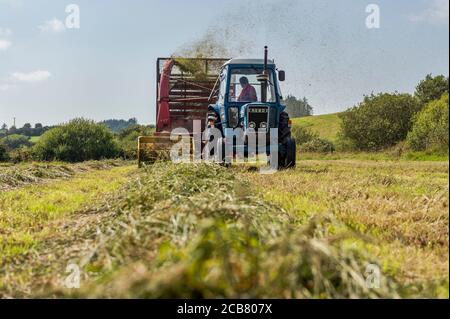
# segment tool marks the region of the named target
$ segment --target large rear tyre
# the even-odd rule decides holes
[[[284,112],[282,112],[279,119],[278,134],[279,143],[281,144],[285,144],[290,137],[291,139],[291,129],[289,126],[289,117],[288,113]]]
[[[295,168],[296,164],[296,143],[295,139],[291,138],[289,138],[286,144],[286,151],[285,168],[289,169],[290,168]]]
[[[296,166],[296,143],[295,139],[291,138],[288,138],[285,143],[282,144],[282,146],[283,150],[280,151],[278,155],[278,165],[279,169],[286,169],[295,168]]]
[[[278,157],[278,165],[279,169],[283,169],[294,168],[296,165],[296,141],[292,138],[291,129],[289,125],[289,115],[285,112],[280,113],[278,132],[279,144],[281,144],[282,148],[279,152]]]

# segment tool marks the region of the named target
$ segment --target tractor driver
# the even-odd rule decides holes
[[[244,76],[245,77],[241,77],[239,81],[241,86],[242,86],[242,91],[239,96],[238,98],[238,102],[257,102],[258,98],[257,97],[256,89],[251,85],[250,84],[248,78]]]

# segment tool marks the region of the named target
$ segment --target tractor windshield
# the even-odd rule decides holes
[[[239,68],[237,69],[232,69],[231,74],[230,86],[229,91],[229,102],[243,102],[247,103],[254,102],[261,102],[261,83],[257,79],[257,75],[263,73],[263,68]],[[276,98],[273,77],[273,72],[269,70],[269,82],[267,88],[267,102],[276,102]]]

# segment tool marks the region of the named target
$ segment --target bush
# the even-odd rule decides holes
[[[52,129],[46,132],[35,145],[33,149],[34,154],[38,159],[47,161],[56,160],[71,162],[79,162],[89,160],[98,160],[108,158],[113,158],[119,155],[119,150],[113,134],[106,126],[98,124],[92,121],[84,119],[75,119],[68,123]]]
[[[32,150],[31,148],[26,146],[22,146],[22,147],[16,149],[9,152],[9,160],[15,163],[25,162],[30,161],[33,159]]]
[[[416,116],[413,128],[409,134],[407,140],[409,146],[415,151],[432,150],[448,150],[449,146],[449,106],[448,93],[442,96],[441,99],[431,102]]]
[[[319,137],[318,136],[317,134],[309,130],[309,129],[298,126],[293,126],[292,129],[292,136],[296,141],[298,145],[301,145]]]
[[[391,94],[383,93],[376,95],[366,96],[363,102],[341,114],[340,117],[342,119],[341,134],[342,137],[351,141],[355,148],[361,150],[377,150],[391,146],[405,139],[412,126],[414,115],[420,110],[420,104],[415,98],[408,94]]]
[[[9,160],[8,159],[8,154],[6,148],[1,142],[0,140],[0,162],[5,161]]]
[[[443,94],[449,92],[449,85],[448,78],[445,78],[445,76],[441,75],[433,77],[430,73],[425,79],[421,81],[417,87],[416,86],[415,96],[419,99],[423,106],[435,100],[440,99]]]
[[[134,125],[127,128],[122,131],[118,136],[118,144],[119,142],[121,156],[126,159],[137,159],[137,145],[139,136],[151,136],[154,132],[154,128],[146,126],[140,125]]]
[[[330,153],[331,153],[335,151],[335,147],[333,143],[325,139],[317,138],[315,138],[310,141],[305,143],[300,146],[300,149],[305,152]]]
[[[12,134],[7,136],[2,139],[2,141],[7,150],[11,151],[22,147],[26,147],[31,146],[31,143],[27,137],[23,135],[16,134]]]

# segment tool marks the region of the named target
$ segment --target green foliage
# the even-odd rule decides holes
[[[300,150],[306,152],[329,153],[331,153],[335,151],[335,147],[333,143],[325,139],[317,138],[315,138],[301,145]]]
[[[358,150],[377,150],[391,146],[405,139],[412,126],[414,116],[420,108],[420,104],[415,98],[408,94],[396,94],[381,93],[377,95],[366,96],[363,102],[339,115],[342,120],[341,135],[344,139],[349,139]]]
[[[23,135],[27,137],[33,137],[42,135],[45,131],[49,130],[52,127],[45,126],[45,127],[40,123],[36,123],[34,129],[30,123],[26,123],[22,128],[17,128],[13,125],[9,130],[6,124],[2,124],[0,131],[0,137],[2,137],[10,135]]]
[[[14,135],[9,135],[3,138],[2,141],[4,145],[9,151],[17,149],[22,147],[26,147],[31,146],[29,139],[25,136],[17,134],[12,134]]]
[[[310,130],[306,128],[299,126],[293,126],[291,130],[292,132],[292,136],[296,141],[298,145],[301,145],[305,143],[309,142],[314,139],[318,138],[318,134],[313,132]]]
[[[428,104],[434,100],[440,99],[443,94],[449,92],[449,83],[448,78],[445,78],[445,76],[441,75],[434,77],[430,74],[428,74],[425,79],[420,82],[416,88],[415,95],[420,101],[424,105]]]
[[[22,162],[31,161],[33,158],[32,150],[30,147],[26,146],[22,146],[20,147],[15,149],[9,152],[9,158],[11,162],[18,163]]]
[[[155,128],[150,126],[136,125],[127,128],[122,131],[118,136],[118,143],[120,147],[121,156],[126,159],[137,159],[137,145],[139,136],[149,136],[153,135]]]
[[[449,106],[448,93],[443,95],[440,99],[431,102],[416,116],[413,128],[409,134],[407,140],[410,147],[416,151],[430,150],[443,151],[448,151],[449,145]]]
[[[285,105],[286,103],[286,112],[289,114],[290,118],[298,118],[302,117],[311,116],[313,113],[313,107],[309,104],[307,99],[305,97],[302,99],[298,99],[294,96],[293,95],[288,95],[284,100]]]
[[[8,159],[8,154],[6,148],[0,140],[0,162],[7,161]]]
[[[295,139],[297,143],[300,147],[299,146],[300,151],[305,152],[330,153],[335,151],[335,147],[334,144],[326,139],[320,138],[318,134],[304,127],[298,126],[294,126],[292,129],[292,135]]]
[[[119,150],[113,134],[106,126],[97,124],[92,121],[84,119],[74,119],[68,123],[50,130],[43,135],[33,148],[33,150],[38,159],[47,161],[56,160],[71,162],[79,162],[89,160],[98,160],[108,158],[113,158],[118,156]]]

